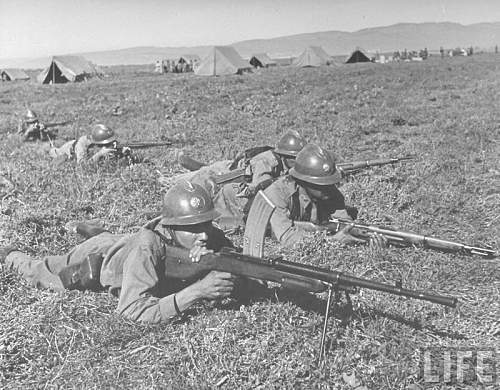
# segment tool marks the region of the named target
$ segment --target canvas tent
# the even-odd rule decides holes
[[[360,49],[358,48],[347,58],[346,63],[350,64],[352,63],[367,62],[371,62],[370,58]]]
[[[28,80],[29,80],[30,77],[22,70],[20,69],[5,69],[1,71],[1,80],[4,81]]]
[[[298,67],[317,67],[323,65],[329,65],[333,63],[331,58],[321,47],[317,46],[308,46],[302,53],[299,57],[294,60],[293,64]]]
[[[251,65],[257,68],[260,67],[270,67],[275,66],[277,65],[276,61],[272,60],[266,53],[257,53],[259,54],[254,54],[251,58],[249,62]]]
[[[54,56],[51,60],[50,65],[37,76],[37,80],[42,84],[74,82],[83,81],[91,77],[96,76],[100,73],[95,65],[81,56]]]
[[[233,74],[240,74],[245,71],[251,69],[250,64],[244,61],[234,48],[230,46],[215,46],[210,52],[201,62],[195,70],[195,74],[209,76]]]
[[[280,57],[278,58],[274,58],[273,61],[276,62],[277,66],[287,66],[292,65],[293,61],[296,59],[292,57]]]

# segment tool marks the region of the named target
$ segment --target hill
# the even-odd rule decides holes
[[[465,26],[457,23],[444,22],[440,23],[404,23],[388,26],[364,29],[354,32],[330,31],[301,34],[267,39],[257,39],[238,42],[232,44],[240,53],[244,57],[248,57],[257,52],[267,52],[273,57],[284,57],[298,55],[307,45],[321,45],[330,55],[344,55],[349,53],[356,47],[361,47],[369,51],[391,52],[398,49],[420,49],[426,47],[430,50],[437,50],[441,47],[452,48],[459,46],[472,46],[491,51],[494,46],[500,42],[500,22],[474,24]],[[202,56],[208,52],[210,46],[198,46],[194,47],[138,47],[97,52],[79,53],[95,63],[101,65],[122,65],[154,63],[158,58],[171,58],[190,53]],[[0,66],[8,67],[41,68],[49,61],[46,57],[35,59],[0,59]]]

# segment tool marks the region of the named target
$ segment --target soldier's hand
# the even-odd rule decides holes
[[[191,261],[196,263],[200,261],[201,256],[205,255],[206,254],[213,253],[213,250],[211,250],[207,249],[204,245],[200,244],[199,245],[199,241],[197,241],[194,246],[190,249],[189,256],[191,260]]]
[[[216,271],[212,271],[202,279],[195,284],[198,290],[198,294],[200,298],[209,299],[219,299],[229,297],[234,289],[234,285],[235,277],[229,273]]]
[[[357,238],[350,234],[350,232],[354,226],[354,224],[350,224],[348,225],[347,225],[337,233],[333,236],[333,240],[334,240],[345,245],[364,243],[365,241],[361,239]]]
[[[91,160],[95,162],[96,162],[103,158],[106,158],[114,154],[115,150],[116,149],[108,148],[102,148],[92,156]]]
[[[380,251],[387,248],[388,244],[388,240],[387,239],[384,235],[373,232],[370,236],[370,239],[369,244],[372,249]]]

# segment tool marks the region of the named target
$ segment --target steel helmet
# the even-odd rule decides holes
[[[28,123],[32,123],[38,121],[38,119],[37,114],[33,111],[29,109],[28,109],[26,114],[25,117],[25,121]]]
[[[306,144],[306,142],[302,136],[298,132],[294,130],[290,130],[283,135],[278,142],[274,151],[279,154],[290,157],[296,157],[298,153]]]
[[[207,192],[202,186],[186,181],[181,181],[166,192],[163,201],[162,216],[161,223],[165,225],[192,225],[212,221],[220,215],[215,209],[212,199]]]
[[[100,145],[104,145],[116,141],[116,137],[114,131],[110,128],[102,124],[97,124],[93,127],[90,138],[93,144]]]
[[[295,178],[302,181],[318,185],[330,185],[338,183],[341,179],[341,173],[336,168],[336,164],[329,152],[314,144],[307,144],[297,155],[295,162],[295,166],[290,170],[290,175]]]

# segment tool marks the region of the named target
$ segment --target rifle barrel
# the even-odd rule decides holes
[[[422,246],[426,248],[452,252],[458,252],[466,254],[476,254],[488,258],[496,257],[496,252],[492,249],[470,246],[465,244],[437,238],[413,233],[394,230],[369,225],[355,224],[350,232],[357,237],[366,240],[370,240],[370,233],[377,233],[386,237],[390,243],[397,244]],[[337,224],[337,231],[351,222],[344,221],[337,219],[331,219],[333,223]]]
[[[384,158],[369,160],[364,160],[341,163],[337,164],[338,169],[345,172],[355,171],[357,170],[375,166],[381,166],[414,159],[414,156],[404,156],[402,157],[388,158]]]
[[[287,272],[295,273],[325,281],[334,285],[349,286],[385,292],[395,295],[405,296],[411,298],[428,301],[446,306],[455,307],[457,303],[457,298],[431,294],[424,292],[406,289],[402,287],[389,285],[366,279],[359,278],[339,272],[323,269],[312,266],[290,262],[283,260],[278,260],[276,263],[278,269]]]
[[[172,141],[166,141],[162,142],[145,142],[129,143],[118,146],[125,147],[127,147],[131,149],[139,149],[153,147],[163,146],[167,146],[172,145]]]

